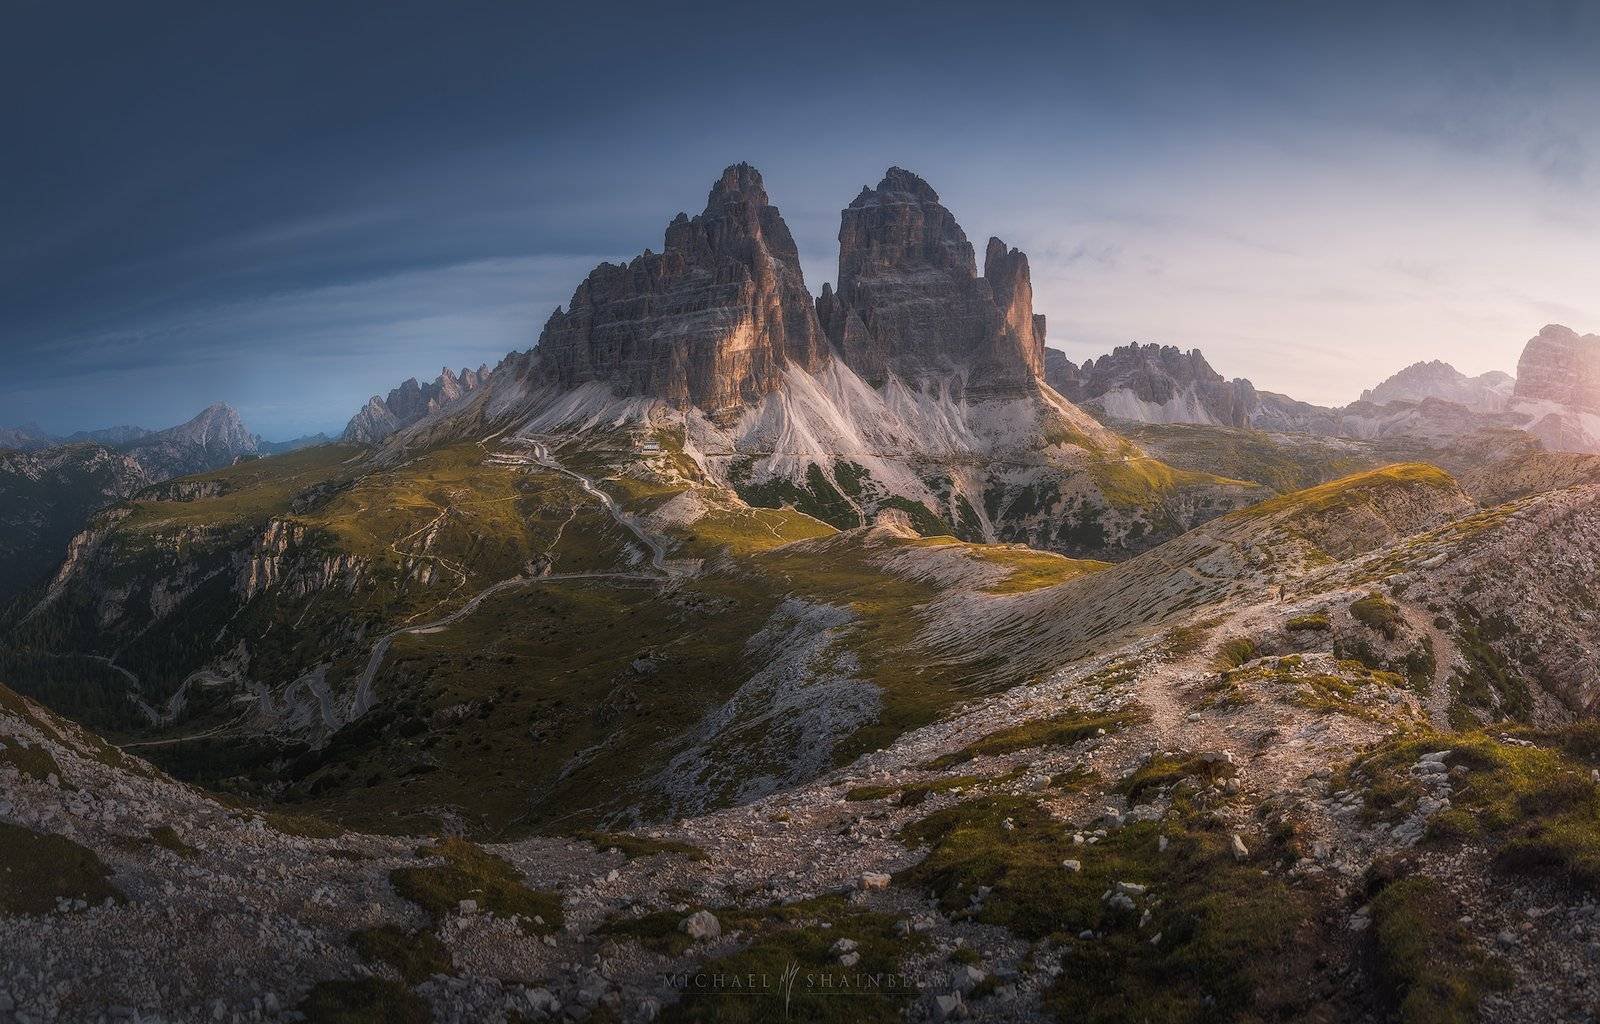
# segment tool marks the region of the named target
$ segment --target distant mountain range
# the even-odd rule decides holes
[[[57,563],[65,546],[95,512],[156,482],[230,465],[239,459],[265,452],[270,448],[246,428],[235,409],[217,402],[184,423],[158,432],[132,426],[78,433],[66,438],[50,438],[38,431],[19,428],[5,432],[6,439],[28,442],[26,447],[0,451],[0,606]]]
[[[434,381],[428,384],[420,384],[414,376],[389,392],[387,399],[374,395],[350,420],[340,438],[350,443],[375,444],[396,431],[414,423],[460,398],[463,394],[477,389],[488,376],[488,368],[485,364],[475,371],[464,368],[458,375],[446,366]]]
[[[1255,388],[1248,379],[1227,379],[1213,369],[1199,350],[1184,352],[1172,346],[1133,343],[1078,366],[1057,350],[1045,350],[1046,378],[1057,391],[1111,423],[1193,424],[1369,439],[1407,436],[1447,443],[1477,430],[1523,430],[1554,451],[1600,453],[1600,335],[1579,335],[1565,327],[1551,324],[1524,345],[1517,378],[1496,370],[1471,378],[1439,359],[1410,365],[1367,391],[1355,402],[1343,407],[1318,406]]]

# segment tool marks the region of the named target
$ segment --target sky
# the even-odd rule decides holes
[[[167,427],[215,400],[231,402],[254,430],[272,439],[338,429],[371,393],[533,346],[544,321],[595,264],[655,248],[676,211],[698,212],[723,165],[752,161],[797,238],[811,291],[836,275],[838,211],[893,163],[915,170],[934,185],[980,251],[991,234],[1028,252],[1049,342],[1078,361],[1135,340],[1201,348],[1218,372],[1317,403],[1341,404],[1409,362],[1440,357],[1469,373],[1514,369],[1523,342],[1549,322],[1600,332],[1600,2],[1206,3],[545,4],[522,1],[220,4],[8,0],[0,74],[0,426],[33,421],[56,433],[123,423]]]

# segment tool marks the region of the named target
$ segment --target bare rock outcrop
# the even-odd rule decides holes
[[[730,413],[776,389],[789,362],[815,371],[829,355],[803,275],[794,239],[776,207],[770,205],[759,171],[743,163],[728,167],[712,188],[703,214],[691,218],[681,212],[667,228],[663,253],[646,252],[625,265],[602,263],[578,286],[566,311],[557,309],[545,326],[537,348],[541,373],[567,388],[598,380],[620,395],[662,398],[680,407],[697,406],[711,414]]]
[[[1600,335],[1581,335],[1562,325],[1548,325],[1526,344],[1519,360],[1514,394],[1517,401],[1552,402],[1574,410],[1600,414]]]
[[[1600,335],[1580,335],[1565,326],[1548,325],[1526,344],[1519,360],[1517,382],[1508,412],[1521,420],[1521,427],[1540,439],[1551,451],[1600,453]]]
[[[1173,346],[1137,343],[1119,347],[1078,367],[1063,356],[1051,360],[1050,385],[1071,400],[1114,419],[1159,423],[1195,423],[1235,427],[1249,427],[1261,404],[1260,395],[1247,379],[1226,380],[1210,366],[1198,348],[1185,352]]]
[[[375,395],[351,418],[341,438],[349,443],[373,444],[458,400],[464,395],[481,387],[489,375],[489,368],[484,365],[475,370],[463,368],[458,375],[448,367],[443,368],[439,377],[429,384],[421,384],[414,376],[389,392],[386,399]]]
[[[1509,402],[1515,381],[1509,374],[1494,370],[1471,378],[1440,359],[1411,364],[1372,388],[1364,391],[1359,400],[1381,406],[1399,401],[1418,402],[1433,398],[1454,402],[1477,412],[1491,413],[1503,410]]]
[[[817,308],[828,335],[849,366],[872,385],[880,385],[892,374],[908,381],[963,374],[968,388],[1016,388],[1030,386],[1043,374],[1043,318],[1034,315],[1027,257],[993,238],[986,249],[985,276],[978,276],[974,250],[963,230],[929,184],[909,171],[891,166],[876,189],[866,188],[841,214],[838,292],[825,286]]]

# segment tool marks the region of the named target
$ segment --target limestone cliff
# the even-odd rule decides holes
[[[662,398],[679,407],[696,406],[711,414],[730,413],[777,388],[786,363],[816,370],[828,359],[827,346],[803,278],[796,245],[777,208],[770,205],[759,171],[744,163],[728,167],[712,188],[704,212],[692,218],[682,213],[667,227],[663,253],[646,252],[625,265],[602,263],[579,286],[566,310],[557,309],[545,326],[537,347],[541,373],[568,389],[593,381],[607,382],[618,395]]]

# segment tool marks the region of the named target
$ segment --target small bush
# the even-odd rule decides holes
[[[1395,603],[1379,592],[1373,592],[1351,604],[1349,609],[1353,617],[1363,625],[1380,633],[1386,638],[1392,640],[1397,636],[1404,620],[1400,608]]]
[[[80,899],[93,905],[107,898],[121,899],[121,893],[110,883],[111,872],[93,851],[63,837],[39,832],[0,821],[0,913],[23,914],[44,914],[55,910],[59,899]]]
[[[1213,661],[1213,666],[1218,672],[1236,668],[1252,659],[1256,653],[1256,645],[1252,640],[1242,637],[1234,637],[1224,641],[1219,647]]]
[[[1286,627],[1292,631],[1327,631],[1332,627],[1328,615],[1321,613],[1314,613],[1296,616],[1288,620]]]
[[[417,984],[434,975],[450,973],[453,963],[448,948],[432,934],[425,931],[409,933],[395,925],[384,926],[360,930],[350,936],[351,945],[366,959],[391,965],[408,984]]]
[[[960,750],[943,755],[923,766],[924,770],[939,770],[983,756],[999,755],[1029,748],[1050,745],[1067,746],[1104,732],[1109,734],[1146,720],[1147,716],[1141,710],[1125,710],[1097,715],[1074,711],[1049,718],[1035,720],[990,734]]]
[[[191,858],[198,855],[199,851],[185,842],[173,827],[169,825],[156,826],[150,830],[151,839],[159,846],[187,858]]]
[[[314,986],[298,1009],[305,1017],[307,1024],[429,1024],[432,1019],[427,1003],[403,985],[390,980],[373,977],[349,980],[345,979],[320,982]]]
[[[463,839],[447,838],[419,853],[444,857],[444,865],[398,868],[391,872],[390,880],[397,894],[419,904],[438,917],[455,912],[462,900],[473,899],[481,910],[507,917],[520,917],[520,929],[527,934],[540,934],[558,929],[562,922],[562,904],[559,895],[526,888],[518,872],[508,863]]]
[[[1461,911],[1450,894],[1432,879],[1416,875],[1388,884],[1371,902],[1377,971],[1402,1024],[1465,1024],[1477,1020],[1478,1005],[1487,990],[1506,985],[1509,979],[1504,969],[1490,963],[1457,919]]]
[[[42,746],[27,746],[13,738],[0,745],[0,765],[11,765],[23,775],[44,783],[53,773],[60,780],[62,776],[60,770],[49,750]]]
[[[589,831],[578,833],[578,837],[592,843],[599,849],[616,849],[629,860],[661,854],[680,854],[692,860],[705,860],[707,856],[703,849],[688,843],[655,839],[623,833],[611,833]]]

